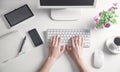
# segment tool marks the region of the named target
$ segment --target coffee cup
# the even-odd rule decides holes
[[[112,44],[113,49],[120,49],[120,36],[115,36],[117,37],[114,37]]]

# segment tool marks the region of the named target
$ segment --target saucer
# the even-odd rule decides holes
[[[113,49],[112,43],[115,37],[110,37],[112,38],[109,38],[106,42],[107,49],[111,52],[115,54],[119,54],[120,52],[120,48],[118,49]]]

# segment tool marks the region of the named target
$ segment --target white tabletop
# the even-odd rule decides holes
[[[43,32],[51,28],[62,29],[66,29],[70,28],[75,29],[82,29],[86,28],[91,30],[91,45],[89,49],[84,49],[83,54],[83,58],[87,66],[91,72],[120,72],[120,55],[114,55],[112,54],[106,49],[105,42],[107,39],[113,36],[120,35],[120,16],[118,19],[118,24],[114,25],[112,25],[110,29],[95,30],[94,27],[93,17],[98,14],[98,13],[104,9],[108,9],[112,4],[114,2],[120,2],[120,0],[97,0],[97,3],[95,8],[82,8],[80,9],[81,11],[80,19],[77,21],[54,21],[50,19],[50,10],[48,9],[49,10],[38,9],[37,6],[37,0],[0,0],[0,14],[2,15],[10,11],[27,3],[29,5],[33,12],[35,16],[23,22],[22,22],[15,26],[11,28],[8,28],[1,15],[0,20],[0,35],[11,31],[16,30],[20,31],[23,35],[27,35],[27,40],[28,46],[26,47],[31,49],[31,51],[30,52],[9,61],[3,64],[1,64],[0,68],[0,72],[37,72],[43,63],[47,56],[48,52],[48,48],[43,45],[39,46],[35,48],[32,43],[27,33],[27,31],[31,30],[32,28],[36,28],[44,41],[44,36]],[[51,72],[78,72],[75,65],[72,62],[71,64],[71,60],[66,57],[66,55],[63,55],[54,65],[51,70]],[[100,69],[95,69],[92,65],[92,55],[95,50],[101,50],[103,51],[105,56],[104,61],[104,66]],[[120,14],[120,9],[118,11]]]

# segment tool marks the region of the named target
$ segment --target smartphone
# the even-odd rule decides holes
[[[28,32],[32,40],[35,47],[39,46],[39,45],[43,44],[43,42],[41,38],[36,29],[33,29],[29,31]]]

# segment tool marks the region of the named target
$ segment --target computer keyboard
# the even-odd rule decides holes
[[[54,36],[59,35],[57,36],[61,37],[62,41],[62,45],[64,45],[69,44],[67,45],[71,44],[71,42],[70,38],[76,36],[77,35],[81,35],[79,36],[83,38],[83,47],[85,48],[89,48],[90,46],[90,30],[84,29],[80,30],[72,29],[48,29],[47,32],[47,41],[49,44],[49,39]]]

